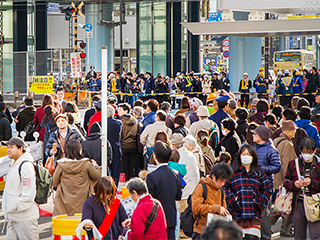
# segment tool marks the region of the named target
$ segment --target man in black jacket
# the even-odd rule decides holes
[[[12,137],[12,133],[10,123],[5,114],[6,110],[6,104],[4,102],[0,102],[0,141],[4,141],[3,140],[7,141]]]
[[[8,118],[10,125],[13,121],[13,120],[11,116],[11,114],[8,108],[6,106],[5,116],[6,114],[7,120]],[[3,102],[4,100],[4,98],[2,94],[0,94],[0,102]]]
[[[21,111],[18,115],[15,120],[16,124],[16,129],[19,133],[19,137],[20,136],[20,132],[23,131],[30,122],[33,122],[34,117],[36,110],[36,109],[33,105],[33,99],[30,97],[26,97],[24,101],[26,108]],[[27,141],[33,141],[34,139],[35,138],[31,135],[27,135],[24,140]]]
[[[165,212],[167,224],[167,232],[168,240],[174,240],[175,238],[176,215],[177,213],[175,201],[181,200],[182,195],[181,182],[181,178],[179,173],[175,170],[171,170],[168,166],[168,162],[171,154],[171,150],[169,146],[165,143],[161,142],[157,142],[154,146],[153,152],[155,161],[157,164],[157,169],[148,175],[146,181],[148,188],[149,192],[152,196],[154,198],[158,199],[161,203]]]

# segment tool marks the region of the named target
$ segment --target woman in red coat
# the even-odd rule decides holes
[[[146,183],[142,179],[138,178],[132,178],[127,184],[127,188],[130,194],[132,199],[138,204],[134,211],[132,215],[131,220],[127,219],[121,224],[125,227],[130,227],[131,229],[126,234],[126,239],[131,240],[152,240],[156,239],[163,240],[167,240],[167,227],[165,215],[163,208],[160,202],[152,197],[148,192]],[[152,215],[156,216],[154,221],[152,221],[147,224],[147,218],[152,219]]]
[[[37,109],[34,116],[34,120],[33,121],[36,126],[36,131],[39,132],[39,140],[42,141],[44,140],[45,130],[45,129],[40,126],[41,123],[45,113],[44,112],[44,108],[48,105],[54,105],[54,101],[51,95],[47,94],[43,96],[42,102],[42,106]]]

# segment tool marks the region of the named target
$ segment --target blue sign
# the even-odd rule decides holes
[[[291,37],[293,36],[289,37],[289,44],[290,48],[293,48],[293,37]]]
[[[210,12],[209,15],[208,22],[220,22],[222,19],[221,12]]]
[[[92,31],[92,27],[93,28],[91,24],[90,23],[86,23],[88,24],[85,24],[84,30],[88,32]]]
[[[50,12],[54,12],[59,13],[60,12],[59,9],[59,3],[48,3],[48,11]]]

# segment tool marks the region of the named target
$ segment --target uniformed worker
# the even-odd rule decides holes
[[[293,79],[293,94],[299,94],[299,95],[304,91],[303,86],[303,82],[300,76],[300,71],[296,70],[298,71],[295,71]]]
[[[182,81],[182,91],[187,92],[191,92],[192,90],[192,80],[189,76],[185,76],[185,71],[182,71],[181,74],[183,76]]]
[[[243,107],[244,103],[245,100],[246,104],[246,108],[248,108],[250,95],[250,89],[252,88],[252,84],[250,79],[248,77],[248,73],[245,72],[243,75],[243,79],[240,80],[239,89],[240,94],[241,92],[240,98],[241,96],[240,106]]]
[[[280,85],[282,89],[282,96],[280,99],[280,104],[284,107],[290,107],[293,90],[293,83],[292,79],[289,74],[289,71],[287,70],[284,71],[285,75],[281,78]]]
[[[256,89],[258,93],[258,97],[261,99],[262,98],[267,98],[267,81],[264,77],[264,73],[263,72],[259,72],[259,75],[256,81]]]

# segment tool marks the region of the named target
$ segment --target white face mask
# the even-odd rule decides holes
[[[224,129],[222,129],[222,133],[225,137],[227,135],[227,131]]]
[[[312,159],[314,155],[315,154],[303,153],[301,155],[304,160],[308,161]]]
[[[241,161],[244,165],[248,165],[252,163],[253,157],[248,155],[242,155],[244,156],[240,156],[241,160]]]

